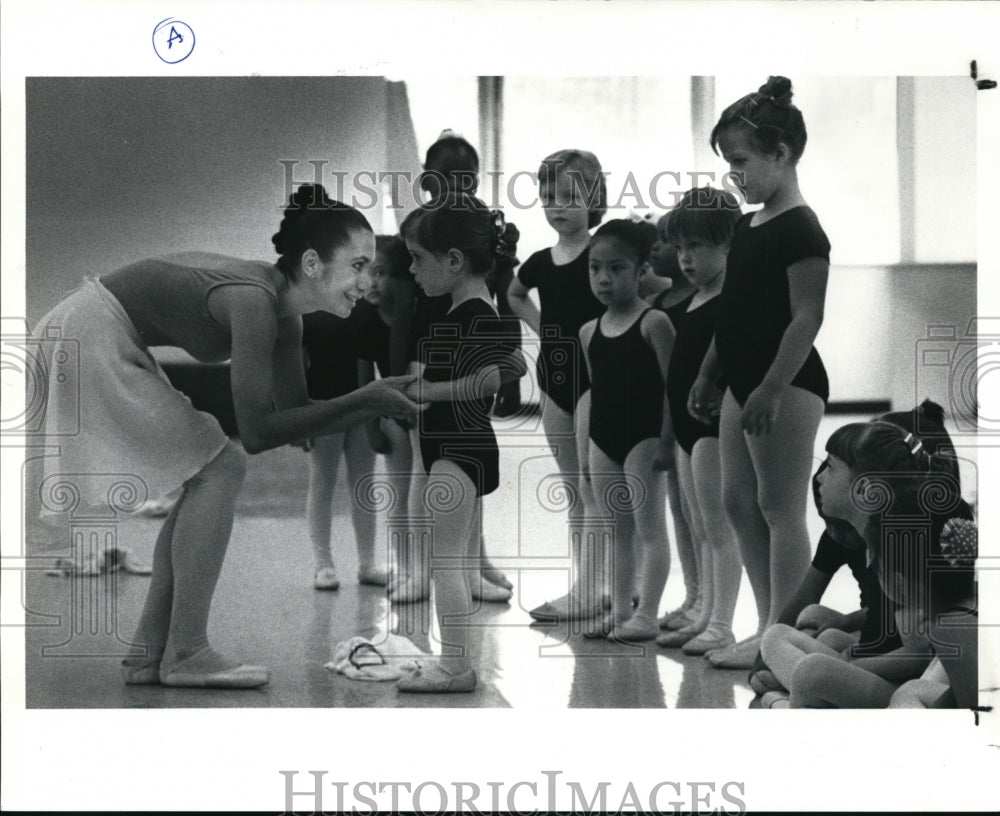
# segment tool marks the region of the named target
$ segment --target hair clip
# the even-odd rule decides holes
[[[739,118],[755,129],[758,129],[758,125],[752,122],[752,121],[741,115]]]
[[[923,442],[911,433],[907,433],[903,441],[910,449],[910,453],[915,455],[917,453],[923,448]]]
[[[975,523],[966,519],[958,518],[951,518],[945,524],[940,535],[940,547],[943,555],[951,567],[966,566],[972,566],[978,554],[978,530]]]

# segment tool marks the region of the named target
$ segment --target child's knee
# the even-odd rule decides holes
[[[750,525],[760,512],[754,497],[747,492],[742,485],[725,485],[723,492],[723,504],[726,515],[734,529],[738,530]]]
[[[787,643],[791,632],[796,630],[786,624],[776,623],[766,629],[761,639],[761,654],[765,662],[769,665],[777,653],[780,649],[782,644]]]
[[[796,694],[809,696],[809,692],[820,689],[832,676],[832,670],[837,659],[821,653],[811,653],[804,656],[798,662],[793,670],[792,677],[792,686],[795,690]]]

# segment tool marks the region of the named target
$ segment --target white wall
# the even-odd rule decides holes
[[[296,160],[295,182],[312,180],[314,172],[308,161],[327,161],[326,172],[386,169],[386,93],[381,77],[298,78],[31,78],[27,84],[27,301],[29,322],[38,318],[86,275],[101,274],[142,257],[191,248],[271,261],[275,257],[270,240],[280,220],[285,193],[285,171],[279,160]],[[364,210],[375,229],[380,229],[381,205]],[[323,179],[333,195],[334,176]]]

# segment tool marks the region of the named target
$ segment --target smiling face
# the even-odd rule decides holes
[[[452,270],[448,254],[436,254],[408,238],[405,243],[412,257],[410,269],[418,286],[429,296],[433,297],[449,293],[455,282],[455,276]]]
[[[354,230],[348,234],[347,242],[336,248],[327,262],[319,261],[304,270],[312,283],[317,308],[342,317],[348,316],[356,303],[363,297],[370,284],[368,270],[375,253],[375,236],[370,230]]]
[[[728,245],[714,245],[702,239],[683,237],[673,244],[682,273],[695,287],[702,288],[714,281],[725,270],[728,251]]]
[[[647,264],[638,265],[626,246],[620,241],[614,238],[596,238],[591,245],[589,255],[589,264],[591,288],[596,298],[604,305],[624,305],[637,298],[640,278],[647,270]]]
[[[578,175],[565,172],[557,172],[553,183],[544,183],[540,189],[540,200],[548,223],[559,235],[569,235],[588,229],[590,213],[585,204],[584,193],[581,187],[584,183]]]
[[[729,165],[735,181],[745,197],[748,204],[765,204],[778,190],[784,181],[787,167],[787,149],[779,145],[779,152],[772,154],[761,153],[743,128],[732,127],[720,134],[718,145],[723,158]]]

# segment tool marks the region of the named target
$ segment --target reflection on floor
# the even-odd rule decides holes
[[[510,707],[547,709],[563,707],[746,708],[754,698],[743,671],[712,669],[704,659],[649,645],[629,645],[586,639],[572,625],[532,626],[527,610],[567,590],[568,543],[564,514],[540,488],[555,466],[541,436],[528,434],[505,446],[501,463],[503,486],[484,506],[487,552],[515,583],[514,600],[508,604],[484,604],[470,623],[480,630],[472,656],[481,681],[473,694],[433,696],[399,694],[393,683],[351,681],[324,667],[337,643],[356,635],[376,638],[379,632],[399,631],[427,652],[435,647],[425,633],[433,612],[429,603],[397,607],[389,605],[383,589],[357,586],[353,536],[344,501],[334,522],[335,557],[343,586],[336,592],[316,592],[312,587],[312,562],[304,517],[306,471],[303,452],[288,447],[252,457],[210,622],[210,639],[222,652],[270,667],[271,684],[253,691],[216,691],[124,686],[117,668],[138,615],[149,579],[123,573],[92,579],[57,578],[29,569],[25,580],[27,701],[28,708],[237,707]],[[159,521],[125,516],[117,526],[118,543],[149,560]],[[744,577],[734,627],[738,639],[752,633],[756,623],[750,587]],[[837,575],[828,594],[829,604],[848,611],[857,607],[857,590],[848,575]],[[660,612],[676,607],[684,597],[680,567],[673,551],[671,571]],[[851,418],[838,416],[824,420],[817,444],[817,456],[830,431]],[[60,551],[29,552],[47,567]],[[810,527],[817,540],[820,523],[810,507]]]

